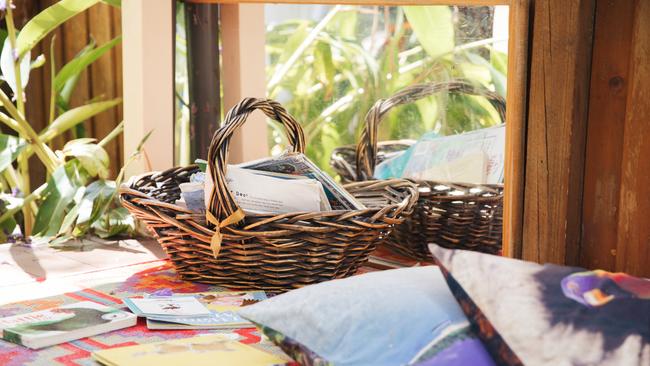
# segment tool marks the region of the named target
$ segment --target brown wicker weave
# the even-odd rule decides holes
[[[399,226],[385,243],[392,248],[421,260],[432,259],[427,247],[428,243],[434,243],[444,247],[473,250],[496,254],[501,250],[502,236],[502,206],[503,190],[502,185],[478,185],[417,181],[419,188],[419,198],[413,215],[403,224]],[[366,122],[356,149],[356,181],[371,179],[378,160],[377,137],[378,126],[384,116],[395,106],[411,103],[417,100],[440,92],[461,93],[486,97],[500,114],[501,119],[505,122],[505,101],[498,94],[463,81],[422,84],[408,87],[391,97],[377,101],[366,116]]]
[[[176,168],[159,173],[151,173],[141,177],[131,184],[120,186],[120,197],[124,206],[151,229],[167,253],[180,276],[186,280],[210,283],[238,289],[261,289],[271,291],[281,291],[327,280],[349,276],[354,273],[380,241],[388,235],[394,226],[403,222],[403,216],[410,213],[417,199],[417,187],[407,180],[394,180],[353,183],[345,188],[362,202],[375,205],[364,210],[348,211],[303,212],[274,215],[244,215],[237,205],[224,181],[229,141],[235,130],[243,124],[250,113],[257,109],[284,125],[294,150],[301,153],[304,149],[304,138],[300,126],[278,103],[270,100],[249,98],[243,100],[229,111],[225,118],[223,127],[216,131],[209,150],[208,162],[215,187],[210,200],[208,220],[173,203],[180,197],[179,183],[188,181],[191,174],[199,170],[196,166]]]

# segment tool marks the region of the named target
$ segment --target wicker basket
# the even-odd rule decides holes
[[[209,151],[208,162],[214,186],[207,215],[198,215],[173,203],[180,197],[179,184],[188,181],[191,174],[199,170],[196,166],[175,168],[159,173],[151,173],[140,177],[128,185],[122,185],[119,191],[122,204],[151,230],[165,250],[178,273],[185,280],[209,283],[240,289],[259,289],[271,291],[280,291],[354,274],[378,243],[388,235],[395,225],[402,223],[405,215],[410,214],[417,199],[417,187],[406,180],[395,180],[353,183],[345,188],[362,202],[372,202],[375,206],[363,210],[349,211],[303,212],[274,215],[244,215],[237,205],[225,182],[229,140],[233,134],[245,121],[250,113],[257,109],[284,125],[290,142],[296,152],[304,152],[304,139],[301,127],[278,103],[270,100],[249,98],[242,101],[227,113],[223,126],[214,134]]]
[[[502,240],[502,209],[503,185],[480,185],[447,183],[428,181],[416,181],[419,188],[419,198],[412,216],[395,230],[385,243],[393,249],[420,260],[430,260],[431,256],[427,248],[428,243],[434,243],[444,247],[473,250],[490,253],[500,253]],[[378,126],[384,116],[394,107],[412,102],[439,92],[461,93],[486,97],[500,114],[502,121],[505,121],[505,100],[497,94],[483,88],[475,86],[464,81],[445,82],[415,85],[404,89],[393,96],[376,102],[366,116],[366,122],[356,149],[355,162],[349,163],[346,169],[355,169],[355,182],[371,179],[376,165],[379,159],[377,135]]]

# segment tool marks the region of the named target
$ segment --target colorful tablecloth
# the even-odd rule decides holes
[[[0,306],[0,317],[10,316],[88,300],[115,307],[122,307],[122,298],[149,294],[162,289],[170,289],[176,293],[187,293],[226,290],[223,288],[180,280],[166,260],[145,263],[52,279],[41,279],[18,285],[0,286],[0,300],[11,298],[30,299]],[[33,350],[0,340],[0,366],[65,365],[69,366],[98,365],[91,357],[91,353],[96,350],[155,342],[170,339],[185,338],[204,333],[222,333],[235,340],[290,359],[278,348],[263,338],[256,328],[220,331],[216,330],[188,330],[184,331],[166,330],[162,331],[148,330],[144,321],[141,318],[137,326],[95,336],[38,350]],[[418,265],[418,263],[385,250],[379,249],[374,255],[368,265],[360,269],[360,273],[389,268],[393,265],[407,266]]]
[[[38,350],[33,350],[0,340],[0,365],[7,366],[56,365],[78,366],[85,365],[99,365],[91,357],[91,353],[96,350],[155,342],[170,339],[185,338],[204,333],[222,333],[234,340],[280,355],[284,355],[281,350],[268,341],[262,340],[259,332],[254,328],[222,331],[214,330],[156,331],[148,330],[144,321],[141,318],[136,326]],[[133,273],[121,282],[124,272],[132,271],[134,267],[125,267],[118,270],[109,270],[102,281],[101,274],[94,274],[89,282],[109,282],[104,284],[37,300],[29,300],[0,306],[0,317],[41,310],[70,303],[88,300],[115,307],[123,307],[121,298],[142,295],[166,288],[178,293],[216,291],[224,289],[202,284],[180,281],[166,262],[159,262],[150,268]],[[68,279],[72,282],[84,282],[84,275]],[[111,282],[113,276],[118,282]]]

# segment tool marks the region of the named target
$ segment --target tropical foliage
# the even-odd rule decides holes
[[[99,0],[62,0],[47,8],[28,21],[22,29],[17,29],[14,22],[12,0],[0,1],[7,30],[0,39],[3,45],[0,61],[3,83],[7,84],[12,97],[0,89],[0,121],[12,134],[0,134],[0,182],[2,189],[0,196],[0,224],[5,241],[7,235],[19,233],[27,239],[30,235],[46,237],[56,243],[91,233],[104,237],[132,231],[134,227],[133,219],[116,201],[116,188],[122,180],[124,167],[115,181],[108,179],[110,161],[104,146],[123,131],[123,122],[101,141],[84,137],[81,124],[92,117],[121,103],[120,99],[92,100],[81,106],[71,107],[70,98],[80,76],[88,66],[121,41],[119,37],[101,45],[91,42],[77,54],[75,58],[57,70],[53,54],[55,38],[53,36],[49,54],[51,73],[51,96],[47,127],[38,133],[27,120],[25,111],[29,106],[23,94],[29,79],[30,70],[45,65],[45,55],[32,55],[33,48],[51,32],[67,20],[99,2]],[[39,163],[44,165],[49,175],[46,183],[34,189],[30,185],[28,159],[35,154]],[[61,150],[54,151],[49,144],[55,138],[72,129],[78,138],[67,142]],[[119,7],[119,1],[106,2]]]
[[[505,96],[506,88],[506,55],[494,49],[492,34],[479,33],[479,37],[467,35],[493,19],[485,16],[480,19],[468,19],[461,8],[445,6],[408,7],[363,7],[335,6],[319,21],[296,19],[286,21],[267,27],[267,96],[281,102],[303,124],[308,142],[307,155],[320,166],[328,170],[330,153],[335,147],[355,143],[362,127],[365,114],[376,100],[387,97],[408,85],[429,81],[442,81],[461,78],[480,84]],[[380,128],[380,139],[416,138],[428,131],[435,131],[443,135],[458,133],[501,123],[496,110],[482,97],[441,94],[397,109],[387,117]],[[269,142],[274,152],[282,151],[285,147],[284,134],[276,124],[270,124]]]

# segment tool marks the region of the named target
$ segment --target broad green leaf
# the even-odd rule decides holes
[[[0,172],[4,171],[18,156],[22,150],[26,147],[25,141],[17,137],[9,135],[4,134],[0,134]]]
[[[493,66],[493,63],[489,62],[482,57],[470,52],[465,54],[468,59],[473,63],[477,65],[482,65],[488,69],[491,75],[492,83],[496,92],[500,95],[505,98],[506,94],[507,82],[506,77],[498,68]]]
[[[438,103],[435,101],[435,96],[417,100],[415,104],[418,109],[420,117],[418,120],[422,127],[424,131],[430,131],[434,130],[439,118],[438,113]],[[410,122],[413,123],[419,123],[417,122]]]
[[[53,236],[58,233],[68,207],[73,200],[78,189],[84,185],[84,179],[81,174],[79,163],[73,160],[57,168],[47,182],[47,185],[42,195],[44,199],[37,214],[33,230],[35,235],[44,236]]]
[[[470,62],[460,62],[457,66],[462,73],[464,79],[468,80],[473,83],[484,87],[489,88],[492,82],[492,76],[489,69],[485,66],[478,64]],[[476,56],[479,58],[481,56]]]
[[[85,234],[92,224],[103,215],[113,199],[114,199],[116,191],[116,185],[114,181],[104,180],[97,180],[86,187],[85,194],[81,203],[75,229],[74,236],[79,236]]]
[[[507,62],[508,58],[507,54],[496,49],[492,47],[490,50],[490,62],[496,70],[498,70],[501,74],[506,75],[507,73]]]
[[[41,135],[42,139],[47,142],[53,138],[78,124],[92,117],[121,103],[121,98],[117,98],[111,100],[87,104],[67,111],[56,118],[45,130]]]
[[[122,234],[127,234],[133,232],[135,229],[135,221],[128,211],[123,206],[110,211],[105,217],[100,220],[95,221],[92,226],[92,227],[97,235],[102,238],[106,238]]]
[[[61,92],[66,85],[66,83],[73,78],[78,79],[78,78],[82,71],[116,45],[121,42],[122,38],[119,36],[111,40],[96,48],[93,47],[94,41],[83,49],[75,58],[62,67],[60,71],[56,75],[54,81],[54,87],[57,92]]]
[[[70,109],[69,107],[70,99],[74,91],[78,81],[82,73],[77,73],[70,76],[66,81],[61,89],[55,95],[57,106],[64,112]],[[77,53],[73,59],[73,61],[78,58],[83,56],[94,49],[95,49],[96,44],[92,37],[90,43],[83,48]],[[55,86],[55,82],[53,79],[51,87],[52,89],[56,90]],[[56,79],[56,73],[52,73],[54,74]]]
[[[0,55],[0,70],[4,79],[10,87],[15,95],[17,89],[16,76],[14,66],[14,56],[11,47],[10,40],[7,36],[5,39],[1,54]],[[31,68],[30,65],[31,63],[30,58],[31,52],[28,52],[21,58],[19,67],[21,83],[23,91],[28,83]]]
[[[68,212],[64,218],[59,229],[58,235],[69,233],[75,222],[79,214],[80,206],[86,190],[86,187],[82,186],[77,189],[72,201],[72,208]]]
[[[94,143],[95,139],[85,138],[70,141],[66,144],[61,152],[65,158],[73,157],[79,160],[80,164],[91,177],[97,176],[101,178],[105,178],[108,176],[109,170],[110,159],[106,151],[100,146]]]
[[[435,59],[452,51],[455,45],[454,36],[454,28],[450,6],[407,6],[403,7],[406,17],[410,24],[416,37],[429,56]]]
[[[41,12],[29,20],[27,24],[23,27],[18,36],[16,46],[17,50],[17,54],[20,58],[29,51],[42,39],[50,32],[56,28],[61,24],[72,17],[82,12],[98,2],[100,0],[61,0],[45,9]]]
[[[23,203],[23,198],[15,197],[10,194],[2,193],[0,196],[0,213],[3,213],[14,208],[18,207],[22,207]],[[9,217],[0,223],[0,239],[3,243],[7,241],[8,237],[13,233],[17,226],[16,219],[13,217]]]

